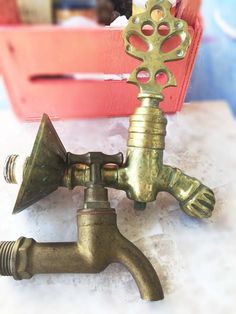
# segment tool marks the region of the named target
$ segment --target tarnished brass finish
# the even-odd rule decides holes
[[[171,193],[180,203],[181,209],[188,215],[198,218],[206,218],[211,216],[215,204],[215,200],[213,192],[196,179],[187,176],[178,169],[163,165],[163,152],[165,145],[165,138],[167,121],[161,109],[154,107],[142,106],[136,110],[136,114],[131,118],[129,133],[128,148],[126,167],[118,169],[118,185],[127,192],[128,197],[133,200],[140,203],[146,203],[155,201],[158,193],[164,191]]]
[[[19,212],[62,186],[72,189],[78,186],[85,186],[84,208],[78,212],[78,243],[37,243],[31,239],[22,238],[15,242],[0,242],[0,274],[7,276],[12,276],[16,279],[30,279],[34,274],[47,273],[96,273],[105,269],[110,263],[117,262],[124,264],[132,274],[137,283],[142,297],[146,300],[159,300],[163,298],[163,292],[158,278],[152,266],[145,256],[131,243],[121,235],[117,227],[115,210],[111,209],[108,200],[108,187],[126,191],[128,197],[134,201],[134,209],[139,210],[144,210],[147,203],[155,201],[158,193],[162,191],[168,192],[176,198],[182,210],[191,217],[204,218],[210,217],[214,208],[215,198],[211,190],[196,179],[186,175],[180,170],[163,164],[163,152],[165,148],[165,141],[167,120],[159,107],[159,103],[163,98],[162,92],[163,88],[176,84],[172,73],[163,64],[168,61],[182,59],[185,55],[190,42],[187,26],[184,21],[174,18],[170,13],[171,6],[168,0],[148,0],[146,12],[131,18],[124,34],[126,49],[128,53],[144,62],[131,75],[130,82],[139,86],[141,105],[130,118],[127,157],[124,163],[122,153],[112,156],[108,156],[101,153],[90,153],[83,155],[78,155],[67,153],[60,140],[48,117],[44,114],[32,153],[25,165],[24,172],[24,177],[13,213]],[[163,52],[161,49],[165,42],[174,35],[178,35],[181,39],[181,44],[170,52]],[[141,52],[130,43],[131,35],[137,35],[148,44],[148,52]],[[5,171],[5,177],[8,182],[15,183],[14,164],[14,155],[8,161]],[[150,77],[148,81],[144,83],[138,81],[138,73],[143,70],[147,71]],[[168,76],[167,84],[161,85],[156,80],[156,76],[163,72]],[[161,27],[168,27],[169,33],[163,36]],[[144,32],[146,25],[153,30],[152,34]],[[153,16],[153,10],[160,12]],[[156,21],[155,16],[160,17]]]
[[[163,98],[162,92],[164,88],[171,86],[176,86],[176,81],[171,71],[165,66],[165,62],[183,59],[185,56],[190,43],[190,36],[188,32],[188,24],[184,21],[173,17],[170,10],[172,5],[168,0],[149,0],[146,4],[146,8],[145,12],[136,15],[129,19],[129,23],[124,33],[125,48],[127,53],[144,62],[136,68],[129,78],[129,82],[136,85],[140,88],[140,92],[139,97],[142,98],[150,97],[162,100]],[[175,36],[178,36],[181,42],[175,49],[166,52],[164,48],[165,43]],[[142,49],[138,49],[132,42],[132,38],[135,37],[147,45],[148,49],[144,51]],[[150,79],[146,82],[142,82],[138,77],[141,72],[145,72]],[[158,84],[157,80],[158,76],[164,74],[168,79],[162,84]]]
[[[19,192],[13,212],[14,214],[18,213],[56,190],[62,181],[66,168],[66,160],[67,156],[66,151],[59,138],[48,116],[44,114],[35,142],[31,155],[27,162],[24,173],[24,179]]]
[[[90,153],[83,155],[76,155],[68,153],[67,159],[70,164],[82,163],[89,166],[90,172],[89,179],[86,184],[84,208],[78,211],[78,216],[77,220],[78,228],[78,243],[38,243],[31,239],[21,238],[15,242],[0,242],[0,274],[4,276],[13,276],[16,280],[29,279],[36,274],[59,273],[97,273],[103,271],[110,263],[122,263],[132,274],[138,286],[142,298],[146,300],[153,301],[161,300],[164,296],[160,282],[154,269],[148,260],[137,247],[121,235],[117,227],[116,215],[115,210],[111,208],[108,199],[108,191],[104,186],[101,170],[104,165],[111,164],[122,166],[123,162],[123,156],[121,153],[113,156],[104,155],[103,153]]]
[[[121,234],[117,227],[115,210],[102,208],[102,209],[83,210],[78,212],[78,237],[79,239],[77,243],[38,243],[31,239],[21,238],[15,242],[0,242],[0,274],[4,276],[12,276],[17,280],[28,279],[37,274],[76,273],[98,273],[102,271],[111,263],[122,263],[130,272],[133,276],[138,286],[142,298],[151,301],[155,301],[163,299],[163,292],[157,275],[151,264],[141,251],[125,238]]]
[[[102,175],[106,186],[126,191],[129,198],[135,201],[135,207],[140,209],[145,208],[144,204],[155,201],[159,192],[165,191],[170,193],[179,201],[181,209],[190,216],[198,218],[207,218],[211,216],[214,208],[215,198],[212,191],[196,179],[186,175],[180,170],[163,164],[163,152],[165,145],[165,138],[167,121],[161,109],[151,106],[142,106],[136,110],[135,115],[131,117],[130,122],[127,157],[124,167],[103,168]],[[73,188],[78,185],[85,186],[90,174],[89,168],[81,166],[77,166],[70,172],[70,179],[66,173],[67,187]],[[146,105],[147,101],[141,101]]]

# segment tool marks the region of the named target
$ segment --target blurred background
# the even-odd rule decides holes
[[[188,92],[187,101],[198,100],[226,100],[230,106],[235,116],[236,114],[236,104],[234,91],[236,80],[236,73],[235,69],[236,65],[236,21],[235,0],[229,0],[221,1],[219,0],[203,0],[202,9],[202,14],[204,18],[204,35],[196,63],[189,90]]]
[[[235,116],[236,114],[236,105],[234,89],[236,78],[236,72],[234,68],[236,67],[236,35],[235,0],[227,0],[223,1],[219,0],[203,0],[202,7],[202,15],[204,19],[204,35],[198,55],[186,100],[188,102],[195,100],[223,100],[227,101]],[[0,88],[0,108],[4,108],[9,107],[8,97],[1,79]]]

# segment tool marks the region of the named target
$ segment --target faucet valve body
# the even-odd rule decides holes
[[[125,169],[119,171],[119,182],[125,182],[124,189],[126,191],[129,198],[135,201],[135,208],[140,208],[137,205],[155,201],[158,193],[158,181],[157,179],[162,169],[163,163],[163,153],[165,146],[165,141],[167,121],[162,110],[155,105],[153,107],[151,99],[145,99],[143,105],[137,109],[134,115],[130,119],[130,124],[128,141],[127,160]]]
[[[129,135],[128,142],[128,147],[145,148],[149,149],[164,150],[165,146],[165,141],[167,120],[164,115],[162,110],[157,107],[146,107],[142,106],[137,108],[135,114],[131,116],[130,121]]]

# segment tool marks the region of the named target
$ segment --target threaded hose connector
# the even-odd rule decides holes
[[[16,243],[15,241],[11,241],[7,242],[0,242],[0,275],[3,276],[13,276],[13,269],[14,265],[13,264],[15,252],[14,248]]]
[[[26,168],[27,163],[29,159],[27,156],[11,155],[7,157],[3,171],[3,174],[6,182],[12,184],[21,184],[23,180],[24,172]]]
[[[5,163],[4,172],[4,177],[6,182],[12,184],[16,184],[15,171],[15,164],[18,157],[18,155],[12,155],[8,156]]]

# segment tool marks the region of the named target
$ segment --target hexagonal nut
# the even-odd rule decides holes
[[[36,241],[32,239],[22,238],[20,243],[19,246],[16,258],[16,271],[17,279],[20,280],[24,279],[28,279],[32,278],[33,275],[30,273],[29,266],[29,258],[30,250],[34,244],[35,242]]]

